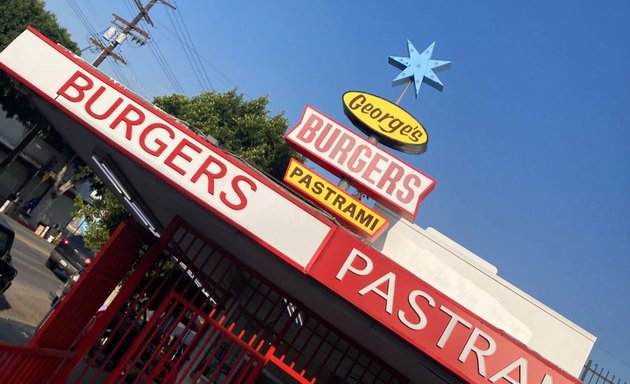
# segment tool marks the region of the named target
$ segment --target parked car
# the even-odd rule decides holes
[[[70,289],[78,280],[81,274],[86,268],[82,268],[76,273],[70,275],[65,283],[50,291],[49,296],[51,300],[51,308],[55,308],[61,299],[68,293]]]
[[[64,280],[90,264],[94,256],[93,252],[86,247],[82,236],[78,235],[64,237],[60,243],[52,250],[50,255],[46,262],[46,266],[52,270],[60,270],[63,274]]]
[[[12,228],[5,220],[0,217],[0,294],[3,294],[11,285],[13,280],[17,275],[17,271],[13,266],[11,262],[12,260],[10,253],[11,248],[14,240],[15,234]]]

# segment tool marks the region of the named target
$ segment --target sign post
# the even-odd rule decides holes
[[[308,106],[299,124],[285,135],[285,139],[297,150],[340,178],[338,189],[346,192],[353,181],[358,191],[358,201],[362,194],[370,196],[396,214],[410,221],[415,220],[419,203],[434,187],[436,181],[405,164],[400,160],[379,149],[378,142],[407,154],[421,154],[427,150],[428,134],[420,122],[398,105],[411,84],[415,83],[416,99],[423,81],[439,90],[444,87],[434,71],[448,69],[451,61],[431,60],[435,42],[420,54],[408,40],[409,57],[389,56],[389,62],[403,71],[393,80],[393,85],[408,83],[395,103],[366,92],[348,91],[342,96],[344,113],[355,126],[368,135],[367,140],[361,138],[345,127]],[[296,165],[292,163],[293,170],[287,170],[286,182],[302,193],[307,193],[308,188],[301,188],[290,175],[296,176]],[[330,212],[330,204],[324,204],[321,198],[308,195]],[[336,214],[343,221],[347,221],[347,217]],[[381,232],[368,235],[372,239]]]

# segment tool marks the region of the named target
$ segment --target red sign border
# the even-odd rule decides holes
[[[29,25],[26,29],[48,45],[53,48],[86,72],[95,77],[139,105],[153,113],[186,135],[197,144],[201,145],[220,155],[222,159],[230,163],[257,181],[263,184],[290,201],[305,212],[324,224],[330,229],[311,258],[309,265],[319,256],[332,236],[337,225],[317,213],[307,204],[263,177],[251,172],[249,168],[235,160],[229,155],[219,148],[211,145],[188,129],[148,102],[113,81],[95,68],[85,62],[66,49],[53,42],[33,27]],[[304,267],[300,265],[291,258],[219,211],[203,201],[175,182],[158,173],[154,172],[150,166],[123,147],[112,140],[94,128],[74,113],[58,103],[43,91],[8,67],[0,62],[0,68],[25,85],[45,100],[55,106],[106,143],[141,165],[149,172],[211,212],[223,220],[238,228],[265,248],[291,265],[304,273],[308,266]]]

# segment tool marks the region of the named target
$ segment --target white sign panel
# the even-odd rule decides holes
[[[33,30],[26,30],[0,54],[0,66],[97,135],[195,200],[242,229],[275,253],[304,269],[317,253],[331,231],[331,224],[307,211],[278,188],[245,167],[217,148],[209,144],[145,101],[138,98],[69,53],[56,46]]]

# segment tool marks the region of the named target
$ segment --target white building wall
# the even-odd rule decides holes
[[[574,376],[578,376],[595,342],[595,337],[497,275],[497,268],[432,228],[423,229],[405,220],[398,219],[385,209],[377,206],[376,208],[390,218],[390,228],[372,245],[377,249],[431,285],[493,325],[511,335],[550,361]]]

